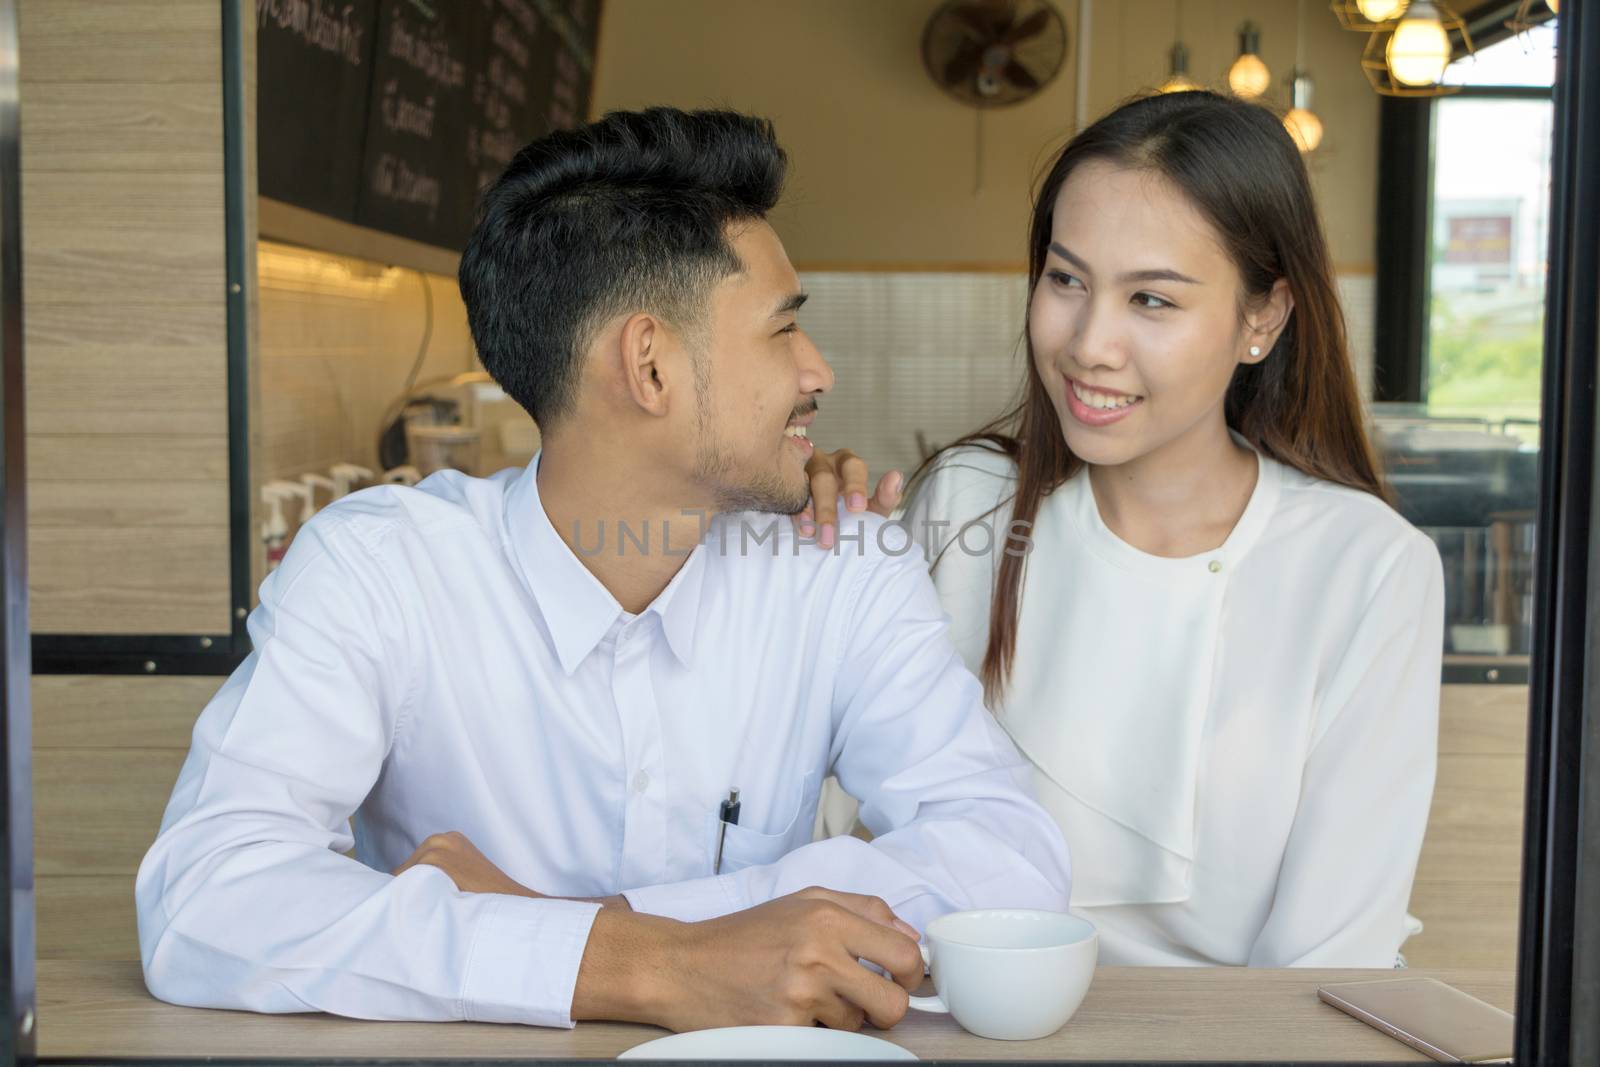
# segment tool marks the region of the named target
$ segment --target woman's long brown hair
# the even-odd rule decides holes
[[[1286,280],[1295,305],[1277,343],[1261,363],[1238,366],[1223,405],[1228,426],[1261,452],[1306,474],[1388,499],[1364,420],[1327,247],[1301,154],[1277,118],[1263,107],[1206,91],[1145,96],[1127,101],[1073,138],[1058,155],[1038,190],[1031,218],[1029,242],[1029,299],[1041,278],[1051,237],[1056,196],[1074,169],[1091,159],[1158,173],[1182,190],[1209,221],[1240,274],[1244,301],[1265,297],[1279,277]],[[1031,529],[1044,498],[1075,474],[1083,462],[1068,449],[1056,413],[1037,371],[1029,338],[1026,377],[1020,402],[1000,418],[929,457],[912,476],[913,487],[945,452],[975,444],[1005,453],[1018,467],[1011,528]],[[1026,554],[1003,552],[991,604],[989,635],[980,675],[990,707],[998,710],[1015,656]]]

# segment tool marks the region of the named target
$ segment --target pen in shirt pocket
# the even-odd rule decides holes
[[[740,811],[740,792],[738,788],[732,788],[726,800],[721,803],[719,811],[719,832],[713,874],[720,875],[725,841],[728,826],[738,824]]]

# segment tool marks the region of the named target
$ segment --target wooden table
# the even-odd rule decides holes
[[[1395,977],[1390,971],[1101,968],[1081,1009],[1059,1033],[1036,1042],[993,1042],[968,1035],[947,1017],[913,1012],[891,1032],[866,1031],[908,1048],[924,1059],[1045,1059],[1356,1060],[1423,1061],[1423,1056],[1315,999],[1316,986],[1325,982]],[[45,961],[37,963],[38,1052],[41,1056],[72,1057],[149,1056],[491,1058],[606,1058],[665,1033],[647,1026],[584,1023],[569,1031],[495,1024],[370,1022],[319,1015],[266,1015],[175,1007],[155,1000],[145,990],[138,962]],[[1513,976],[1466,971],[1408,971],[1407,975],[1436,977],[1508,1011],[1513,1007]]]

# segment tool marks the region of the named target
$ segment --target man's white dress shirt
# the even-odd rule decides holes
[[[445,872],[425,864],[391,876],[429,834],[459,830],[515,881],[550,896],[625,895],[635,910],[693,922],[744,909],[812,885],[879,896],[914,926],[950,910],[989,905],[1065,909],[1071,876],[1060,831],[1032,798],[1029,768],[983,708],[979,687],[946,638],[946,621],[919,553],[875,534],[829,553],[797,541],[786,516],[732,515],[715,521],[664,592],[640,615],[626,614],[553,529],[538,496],[534,463],[482,480],[444,471],[414,488],[380,487],[339,500],[301,530],[249,619],[254,651],[202,713],[158,836],[140,868],[136,889],[143,968],[151,992],[174,1003],[273,1012],[321,1011],[377,1019],[465,1019],[569,1026],[573,988],[597,904],[459,892]],[[874,839],[811,840],[820,784],[832,772],[857,796]],[[720,803],[734,787],[742,794],[740,823],[728,829],[720,876],[712,876]],[[619,530],[580,529],[578,550],[618,552]],[[697,519],[685,516],[671,543],[693,543]],[[637,553],[638,526],[621,550]]]
[[[1125,542],[1104,524],[1085,470],[1044,499],[1031,536],[1011,683],[994,714],[1031,763],[1040,800],[1062,826],[1076,864],[1072,908],[1100,928],[1102,962],[1121,965],[1393,967],[1428,815],[1435,771],[1443,618],[1443,572],[1435,545],[1381,500],[1259,456],[1256,488],[1234,529],[1218,549],[1182,559],[1150,556]],[[969,447],[943,458],[906,511],[910,532],[940,556],[933,575],[960,655],[976,671],[986,651],[995,575],[1009,524],[1017,474],[1009,458]]]

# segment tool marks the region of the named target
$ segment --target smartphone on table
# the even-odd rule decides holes
[[[1318,990],[1318,998],[1438,1061],[1459,1064],[1510,1063],[1512,1057],[1514,1028],[1512,1015],[1433,978],[1398,978],[1323,985]]]

